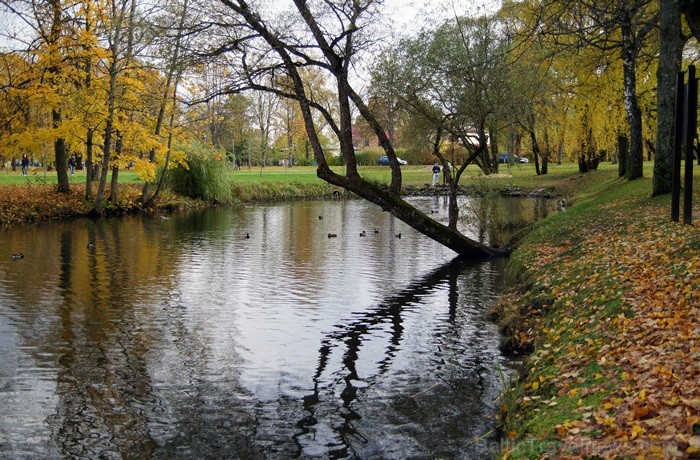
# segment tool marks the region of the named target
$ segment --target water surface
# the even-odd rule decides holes
[[[378,208],[362,201],[298,202],[167,215],[148,215],[96,221],[84,220],[0,230],[0,455],[12,458],[431,458],[484,458],[487,450],[504,359],[497,350],[498,333],[483,316],[502,287],[503,260],[475,263],[458,261],[453,252],[422,236]],[[415,202],[442,219],[447,206],[442,198],[419,198]],[[475,237],[495,239],[503,237],[478,225],[471,231]],[[518,204],[519,213],[533,214],[537,206]],[[23,252],[24,260],[10,260],[12,252]]]

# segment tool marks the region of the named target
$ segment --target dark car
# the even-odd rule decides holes
[[[377,163],[380,166],[388,166],[390,163],[388,156],[380,156]],[[400,158],[397,158],[398,162],[402,165],[406,165],[407,163],[408,162]]]

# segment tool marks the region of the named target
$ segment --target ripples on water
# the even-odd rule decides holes
[[[23,251],[24,260],[0,259],[0,444],[0,455],[11,457],[192,458],[367,458],[482,457],[488,454],[480,437],[491,430],[494,401],[501,385],[494,367],[503,360],[497,351],[497,330],[482,317],[501,285],[502,260],[472,265],[453,260],[455,255],[363,201],[309,202],[175,215],[166,220],[155,216],[50,224],[2,230],[0,255]],[[418,200],[419,205],[444,213],[444,202]]]

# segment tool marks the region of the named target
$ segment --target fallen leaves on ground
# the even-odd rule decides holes
[[[524,266],[532,284],[520,300],[526,318],[516,336],[536,343],[536,351],[528,358],[529,374],[525,381],[514,420],[509,421],[510,436],[518,441],[503,452],[505,458],[700,458],[700,226],[670,222],[668,207],[650,204],[640,208],[620,202],[584,215],[587,220],[573,222],[569,241],[550,242],[533,249]],[[523,448],[528,442],[535,447]]]
[[[6,225],[58,219],[73,218],[87,215],[93,209],[94,201],[85,201],[85,184],[72,184],[70,192],[64,193],[57,192],[55,185],[37,183],[24,185],[9,185],[0,187],[0,225]],[[140,210],[139,200],[142,188],[137,184],[124,184],[119,187],[119,203],[107,203],[106,210],[108,214],[122,214]],[[170,192],[164,192],[161,206],[169,209],[194,207],[200,205],[194,200],[189,200],[182,197],[174,197]],[[109,187],[105,193],[109,197]]]

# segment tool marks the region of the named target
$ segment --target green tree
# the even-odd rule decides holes
[[[561,52],[570,53],[574,49],[587,48],[597,50],[601,56],[601,60],[619,59],[623,67],[622,89],[630,136],[630,153],[628,157],[627,178],[634,179],[643,176],[643,125],[637,85],[637,68],[653,36],[657,11],[657,3],[651,0],[608,0],[601,2],[582,2],[571,0],[547,0],[532,3],[534,10],[531,15],[535,20],[530,31],[536,35],[549,37],[552,46],[557,48]]]

